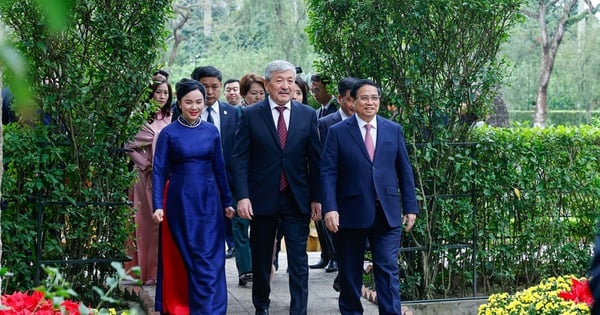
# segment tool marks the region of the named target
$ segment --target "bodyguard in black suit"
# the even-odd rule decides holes
[[[338,105],[334,96],[327,91],[327,86],[330,82],[329,78],[326,77],[319,74],[311,75],[311,93],[313,97],[321,106],[316,110],[317,116],[319,119],[328,115],[336,112],[338,108]]]
[[[249,219],[251,229],[250,236],[253,276],[252,298],[257,314],[268,314],[270,299],[270,276],[274,245],[277,229],[281,229],[285,238],[288,259],[289,283],[291,297],[290,314],[307,314],[308,292],[308,268],[306,248],[310,219],[319,220],[321,216],[321,200],[319,182],[320,148],[315,111],[310,107],[291,100],[296,72],[295,66],[287,61],[277,60],[268,64],[265,71],[265,84],[269,97],[263,101],[252,106],[244,108],[236,135],[234,151],[234,195],[238,198],[237,210],[240,217]]]
[[[232,185],[231,168],[235,132],[238,122],[238,116],[235,107],[227,103],[219,101],[222,87],[222,74],[218,69],[212,66],[204,66],[195,68],[191,75],[192,79],[200,82],[206,89],[206,105],[201,115],[202,120],[210,122],[216,126],[220,133],[227,173],[230,181],[230,186]],[[228,258],[233,257],[235,249],[233,238],[232,226],[231,219],[226,218],[226,241],[228,249],[226,256]]]

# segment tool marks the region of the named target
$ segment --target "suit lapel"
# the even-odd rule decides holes
[[[276,144],[276,146],[280,148],[279,139],[273,118],[273,117],[268,99],[265,99],[261,104],[253,105],[256,106],[261,106],[260,113],[265,125],[269,131],[273,139],[273,140]]]
[[[357,146],[362,153],[365,158],[370,161],[370,158],[368,153],[366,149],[365,143],[363,138],[355,115],[353,115],[353,116],[343,121],[349,125],[349,132],[351,136],[354,140]]]

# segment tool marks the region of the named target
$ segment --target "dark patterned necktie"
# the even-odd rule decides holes
[[[280,145],[282,149],[285,147],[287,136],[287,128],[285,123],[284,114],[285,106],[278,106],[275,108],[279,111],[279,115],[277,125],[277,132],[279,137]],[[284,173],[283,168],[280,177],[280,192],[286,189],[288,185],[287,179]]]

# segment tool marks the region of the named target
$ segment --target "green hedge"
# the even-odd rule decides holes
[[[479,205],[478,226],[479,247],[478,272],[482,278],[485,292],[504,291],[523,285],[529,286],[538,282],[543,277],[570,274],[584,275],[589,268],[591,246],[596,230],[600,204],[600,171],[598,158],[600,154],[600,131],[598,127],[586,126],[579,128],[559,127],[543,129],[530,128],[496,129],[483,129],[473,134],[474,140],[480,143],[477,148]]]
[[[589,113],[585,111],[573,110],[549,110],[547,116],[547,125],[552,125],[577,126],[591,123],[593,119],[597,119],[600,118],[600,111],[593,111]],[[535,111],[523,110],[509,110],[509,120],[512,122],[527,123],[528,125],[532,124]]]
[[[592,245],[597,225],[600,202],[600,127],[585,126],[580,128],[568,127],[550,127],[545,129],[519,128],[488,128],[474,129],[470,135],[472,143],[434,145],[430,143],[411,146],[411,154],[420,202],[421,212],[414,230],[404,235],[403,248],[417,250],[402,252],[400,259],[402,299],[409,300],[466,297],[473,295],[474,284],[477,283],[477,295],[487,295],[497,292],[509,292],[538,283],[542,278],[567,274],[583,275],[588,271]],[[472,266],[476,253],[476,275]]]

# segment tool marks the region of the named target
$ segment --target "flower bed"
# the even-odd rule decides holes
[[[52,300],[45,297],[43,292],[35,291],[32,293],[15,292],[12,294],[5,294],[0,297],[0,315],[28,315],[32,314],[41,315],[81,315],[85,314],[122,315],[129,315],[127,311],[117,313],[116,309],[102,309],[99,311],[94,309],[90,309],[81,303],[56,297]]]
[[[513,295],[505,293],[493,294],[488,299],[488,303],[481,305],[478,311],[478,315],[541,314],[546,315],[557,314],[566,314],[570,315],[585,314],[590,314],[590,306],[593,300],[586,278],[578,279],[573,275],[559,277],[552,277],[542,281],[539,285],[518,292]]]

